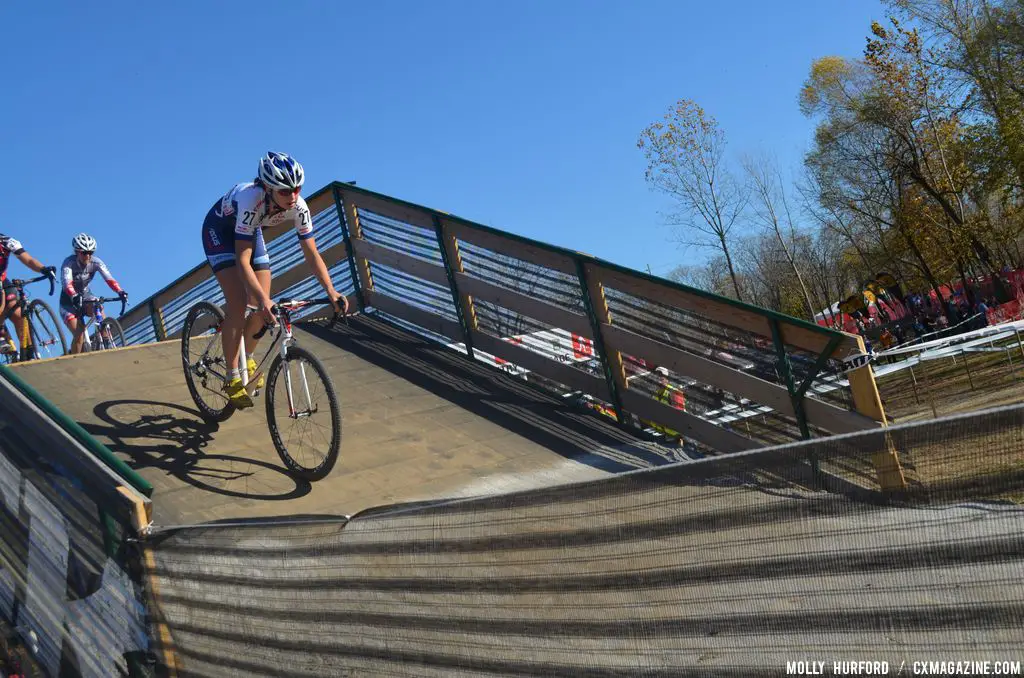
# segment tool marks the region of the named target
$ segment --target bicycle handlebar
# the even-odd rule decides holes
[[[10,284],[16,287],[22,288],[29,284],[43,280],[49,280],[50,284],[50,289],[49,296],[53,296],[55,289],[54,287],[55,283],[55,278],[47,275],[42,275],[37,277],[29,279],[13,279],[9,281]]]
[[[122,317],[126,311],[127,301],[121,297],[92,297],[87,299],[82,299],[82,307],[79,311],[78,315],[83,315],[83,310],[86,303],[101,303],[120,301],[121,303],[121,310],[118,316],[118,318]]]
[[[332,301],[329,297],[300,300],[293,299],[276,303],[270,308],[271,312],[275,317],[279,317],[283,314],[287,317],[287,313],[292,310],[296,310],[305,306],[322,304],[325,305],[331,305]],[[265,324],[253,337],[258,340],[262,338],[268,330],[272,329],[275,326]],[[347,325],[347,314],[338,313],[334,313],[327,328],[332,328],[337,321],[339,317],[344,318]]]

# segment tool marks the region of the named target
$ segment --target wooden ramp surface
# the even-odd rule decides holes
[[[269,439],[263,399],[220,424],[204,423],[190,397],[182,373],[179,342],[172,341],[17,365],[18,374],[154,484],[155,525],[183,525],[237,518],[303,514],[348,514],[389,503],[457,496],[482,495],[600,477],[615,472],[657,466],[674,461],[671,450],[632,437],[612,425],[547,396],[505,374],[364,315],[331,330],[312,322],[296,332],[299,342],[324,360],[340,393],[343,415],[342,457],[328,478],[312,484],[290,478]]]

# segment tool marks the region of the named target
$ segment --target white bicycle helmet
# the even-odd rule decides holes
[[[301,187],[304,182],[304,172],[302,166],[287,154],[270,151],[260,159],[258,174],[260,180],[268,189],[295,189]]]
[[[73,250],[90,253],[96,252],[97,244],[94,238],[83,232],[76,235],[72,240]]]

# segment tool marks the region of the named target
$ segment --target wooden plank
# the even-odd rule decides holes
[[[870,363],[864,366],[851,371],[847,374],[856,410],[866,418],[877,421],[884,429],[888,424],[881,399]],[[898,452],[890,436],[886,435],[885,449],[871,455],[879,486],[884,490],[905,490],[907,483]],[[862,336],[854,336],[859,353],[866,353],[866,346]]]
[[[359,217],[354,203],[345,200],[344,207],[346,220],[353,249],[357,248],[358,242],[363,239]],[[372,277],[367,259],[353,252],[352,256],[355,262],[358,277],[364,300],[373,289]]]
[[[864,366],[850,371],[847,375],[853,397],[855,409],[862,414],[881,423],[886,421],[884,409],[870,363]],[[862,337],[857,336],[859,353],[867,353],[866,346]]]
[[[851,433],[879,428],[880,423],[858,412],[841,408],[821,400],[804,397],[803,402],[804,411],[808,422],[827,431],[838,434]]]
[[[395,316],[460,343],[463,341],[461,328],[457,322],[449,320],[441,316],[413,306],[394,298],[372,290],[367,297],[368,305]]]
[[[787,388],[722,365],[706,358],[689,353],[659,341],[645,337],[613,325],[601,326],[609,345],[626,354],[652,361],[655,365],[663,365],[683,375],[691,377],[705,384],[719,387],[729,392],[741,395],[757,403],[771,407],[788,416],[795,416]]]
[[[724,429],[694,415],[659,402],[634,390],[628,390],[621,394],[625,410],[643,419],[661,424],[678,432],[682,435],[705,444],[721,452],[734,452],[762,447],[761,443]]]
[[[326,190],[316,197],[312,199],[307,199],[307,205],[311,213],[311,217],[315,217],[327,209],[335,209],[333,191]]]
[[[450,267],[456,278],[456,287],[458,287],[457,276],[464,273],[464,268],[457,240],[442,224],[441,229],[443,242]],[[474,304],[473,297],[459,287],[459,301],[467,327],[471,330],[476,330],[479,326]],[[1024,354],[1024,348],[1021,353]]]
[[[448,277],[442,265],[432,263],[363,239],[353,240],[353,247],[357,256],[362,257],[373,263],[385,265],[434,283],[445,288],[449,287]]]
[[[609,397],[606,383],[603,379],[551,359],[520,346],[479,331],[472,331],[471,336],[475,348],[507,360],[526,369],[607,401]]]
[[[607,286],[620,291],[698,314],[710,320],[769,338],[773,337],[768,318],[755,312],[692,294],[667,286],[662,286],[641,278],[636,278],[593,264],[587,263],[588,275],[595,276]],[[828,335],[780,321],[785,343],[806,350],[819,354],[827,348],[830,339]],[[836,349],[834,355],[844,357],[858,349],[855,335],[847,335]]]
[[[402,222],[414,225],[426,229],[433,234],[434,228],[432,214],[425,210],[418,210],[402,205],[360,193],[349,191],[343,187],[339,187],[345,206],[354,205],[361,209]]]
[[[617,392],[623,392],[629,388],[629,383],[626,377],[625,367],[622,358],[621,352],[610,347],[607,341],[607,337],[604,328],[611,325],[611,316],[603,284],[587,274],[586,279],[587,291],[593,311],[599,324],[598,330],[601,334],[601,345],[603,346],[605,355]]]
[[[512,256],[519,259],[576,276],[576,267],[572,259],[561,254],[522,242],[510,237],[506,237],[473,228],[465,223],[442,219],[443,225],[456,237],[486,249]]]
[[[185,294],[200,284],[213,277],[213,273],[212,268],[208,265],[204,264],[191,274],[182,279],[177,283],[166,291],[154,299],[155,304],[158,308],[162,307],[176,298]]]
[[[143,500],[122,485],[116,488],[128,505],[135,538],[141,538],[147,534],[152,522],[152,504],[150,500]],[[168,673],[169,678],[177,675],[178,658],[174,650],[174,643],[167,625],[158,619],[152,621],[156,632],[155,644],[159,650]],[[147,582],[147,587],[153,599],[160,603],[160,588],[156,574],[156,564],[151,547],[144,546],[142,559],[143,575]]]
[[[130,310],[119,320],[124,330],[140,322],[148,322],[152,325],[151,316],[148,303],[144,303],[136,306]]]
[[[272,278],[272,290],[283,290],[307,278],[313,277],[313,274],[303,257],[297,264],[279,275]],[[328,270],[342,259],[348,255],[344,242],[340,242],[320,252],[321,256]]]
[[[786,416],[796,417],[787,388],[720,364],[708,359],[612,325],[602,327],[607,344],[627,354],[646,359],[706,384],[719,387],[762,405],[768,406]],[[862,415],[819,400],[804,398],[804,410],[809,422],[825,430],[837,433],[849,433],[878,427],[876,423]]]
[[[456,273],[456,284],[460,291],[520,313],[530,318],[550,326],[564,329],[589,338],[593,331],[589,322],[585,316],[573,313],[560,307],[462,273]]]

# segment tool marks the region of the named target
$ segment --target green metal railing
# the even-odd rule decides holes
[[[82,445],[100,461],[116,473],[135,489],[147,497],[152,497],[153,486],[134,470],[86,431],[76,422],[61,411],[13,371],[5,366],[0,365],[0,377],[5,379],[56,423],[74,439]]]
[[[475,356],[474,334],[484,330],[472,327],[462,300],[467,291],[460,289],[460,276],[445,247],[448,228],[491,236],[504,244],[493,251],[523,259],[523,251],[534,251],[564,262],[562,273],[575,278],[579,293],[578,306],[584,314],[608,397],[621,425],[629,425],[630,418],[623,404],[623,388],[616,371],[618,348],[606,340],[588,283],[596,283],[606,289],[604,276],[611,275],[640,287],[648,298],[672,307],[672,299],[685,298],[694,303],[678,310],[686,317],[700,317],[700,307],[717,308],[717,317],[704,320],[716,326],[721,336],[759,334],[773,349],[756,349],[772,357],[778,385],[787,395],[794,422],[779,427],[793,427],[801,438],[811,437],[815,430],[822,430],[822,416],[807,412],[805,399],[825,391],[811,388],[834,360],[859,350],[855,337],[823,326],[632,269],[583,253],[504,231],[451,214],[346,183],[333,182],[307,197],[308,204],[321,203],[315,214],[331,209],[336,213],[347,260],[346,274],[351,277],[354,295],[361,310],[374,309],[373,298],[382,299],[380,287],[386,286],[384,268],[381,277],[372,274],[368,289],[360,282],[359,267],[375,265],[373,251],[394,251],[389,242],[402,237],[399,230],[385,242],[378,241],[362,260],[358,252],[361,243],[370,243],[360,229],[360,238],[356,238],[348,216],[364,214],[368,221],[376,215],[405,224],[415,231],[415,241],[428,235],[437,244],[438,252],[427,253],[417,265],[432,264],[439,252],[440,279],[446,280],[448,301],[460,331],[451,339],[464,345],[471,358]],[[201,276],[204,262],[142,302],[149,312],[136,321],[152,323],[153,334],[158,340],[167,336],[160,301],[190,276]],[[382,295],[417,305],[409,295],[416,284],[409,281],[401,290],[393,286]],[[799,376],[790,359],[794,351],[810,352]],[[438,297],[419,305],[418,316],[437,313]],[[484,295],[471,295],[476,306],[474,317],[484,310],[478,305],[493,303]],[[758,328],[749,327],[749,318],[758,318]],[[543,301],[544,292],[527,293]],[[831,382],[838,382],[842,375],[830,374]],[[745,396],[739,385],[732,393]],[[637,326],[631,331],[643,334],[643,327]],[[387,230],[387,224],[377,224],[374,228]],[[847,431],[859,424],[846,422]],[[539,271],[545,267],[543,261],[536,264]],[[505,247],[521,250],[516,252],[503,251]],[[617,293],[616,303],[622,303],[622,295]],[[188,294],[183,287],[177,297]],[[370,212],[362,203],[371,203]],[[404,215],[416,223],[403,221]],[[164,306],[175,300],[164,299]],[[329,268],[338,262],[326,262]]]

